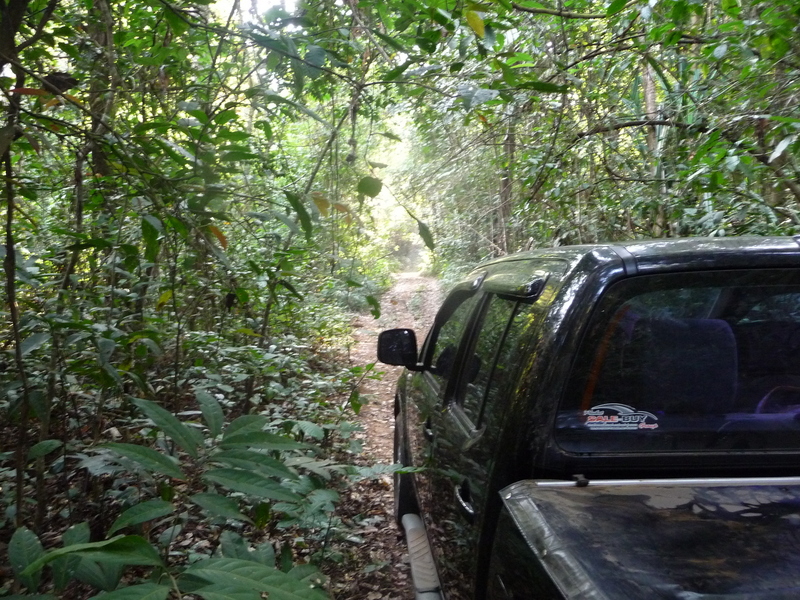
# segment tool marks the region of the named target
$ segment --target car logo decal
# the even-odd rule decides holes
[[[586,427],[593,430],[630,430],[653,429],[658,428],[658,417],[650,412],[638,410],[628,405],[616,403],[607,403],[605,404],[597,405],[583,412]]]

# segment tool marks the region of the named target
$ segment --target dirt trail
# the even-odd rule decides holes
[[[393,521],[392,510],[393,496],[391,476],[387,475],[378,479],[357,483],[343,493],[337,514],[347,523],[355,526],[354,533],[364,541],[356,542],[343,553],[342,561],[331,575],[331,590],[336,600],[404,600],[412,597],[408,559],[402,539]],[[397,327],[411,327],[422,338],[431,324],[440,303],[439,287],[435,279],[415,273],[397,274],[394,285],[381,298],[382,316],[377,320],[368,315],[360,315],[353,322],[355,345],[351,352],[351,362],[357,366],[375,362],[377,334],[382,330]],[[365,449],[359,460],[365,464],[391,464],[393,448],[393,406],[395,382],[402,369],[379,364],[375,368],[385,373],[380,380],[367,379],[360,390],[370,401],[362,408],[357,420],[365,430],[358,435]]]

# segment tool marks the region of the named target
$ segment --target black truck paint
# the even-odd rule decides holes
[[[395,460],[420,471],[396,476],[396,516],[416,512],[423,519],[442,586],[436,592],[447,598],[668,598],[691,600],[800,597],[800,478],[800,408],[800,244],[793,238],[700,238],[558,248],[515,255],[480,265],[450,292],[419,352],[413,331],[391,330],[379,336],[379,360],[407,367],[396,386]]]

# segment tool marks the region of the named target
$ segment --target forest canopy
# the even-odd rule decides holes
[[[422,249],[440,273],[461,269],[483,259],[533,247],[645,237],[800,234],[799,5],[791,1],[683,0],[300,1],[296,6],[154,0],[0,0],[0,157],[5,301],[0,364],[0,525],[15,580],[2,591],[89,594],[115,590],[119,598],[166,598],[171,591],[211,598],[245,571],[253,575],[245,591],[325,598],[312,570],[270,542],[277,530],[331,531],[336,479],[366,475],[331,454],[354,451],[348,418],[360,408],[358,385],[373,367],[341,367],[348,342],[348,309],[380,313],[379,293],[406,253]],[[215,544],[176,545],[201,525],[214,532]]]

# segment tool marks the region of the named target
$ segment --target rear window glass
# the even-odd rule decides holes
[[[558,411],[556,438],[564,449],[576,452],[644,452],[721,450],[800,449],[800,271],[778,269],[644,276],[623,280],[610,288],[595,311],[575,362],[568,390]]]

